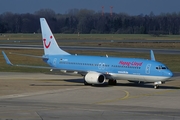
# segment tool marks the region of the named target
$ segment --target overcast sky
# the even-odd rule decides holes
[[[55,11],[57,13],[65,13],[70,9],[76,8],[79,9],[84,9],[82,8],[90,9],[96,11],[96,12],[101,11],[103,5],[104,7],[105,12],[110,12],[110,6],[113,6],[113,12],[119,13],[123,12],[131,15],[148,14],[152,11],[155,14],[165,13],[180,12],[180,0],[0,0],[0,14],[5,12],[22,13],[33,13],[41,9],[51,9]]]

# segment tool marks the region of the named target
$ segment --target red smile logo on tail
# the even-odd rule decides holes
[[[44,45],[47,49],[48,48],[50,47],[51,41],[47,44],[46,43],[46,39],[43,39]],[[50,36],[50,40],[51,39],[54,37]]]

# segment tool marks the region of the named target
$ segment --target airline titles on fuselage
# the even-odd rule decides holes
[[[143,62],[135,62],[137,61],[129,62],[125,61],[121,61],[118,63],[124,66],[136,66],[137,67],[142,66]]]

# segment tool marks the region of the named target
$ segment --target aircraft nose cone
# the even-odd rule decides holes
[[[171,71],[167,74],[171,77],[173,77],[173,73]]]

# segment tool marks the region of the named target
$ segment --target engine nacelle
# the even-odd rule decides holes
[[[88,73],[87,73],[85,77],[85,81],[90,84],[103,84],[104,83],[106,78],[105,77],[103,74],[95,72],[90,72]]]

